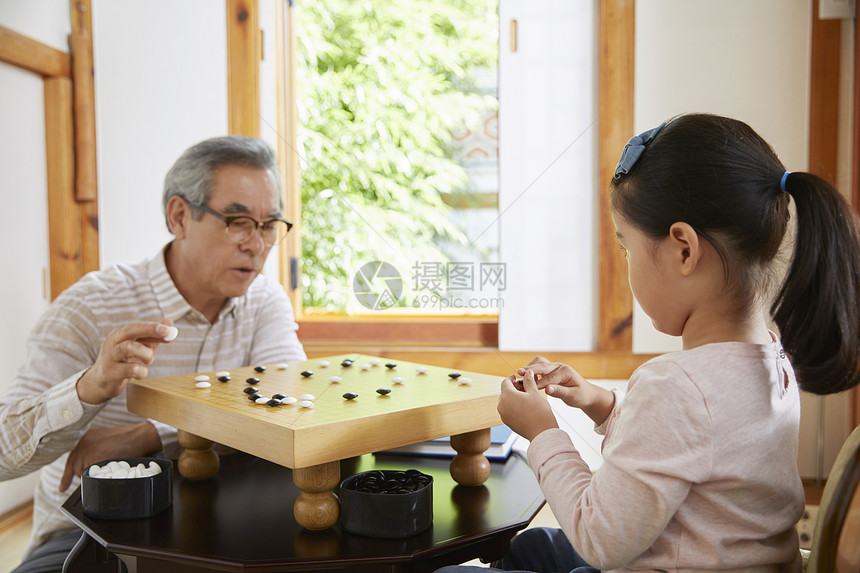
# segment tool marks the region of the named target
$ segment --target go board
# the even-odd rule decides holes
[[[252,366],[229,370],[229,381],[218,381],[217,371],[133,381],[128,386],[128,409],[133,413],[160,421],[185,431],[291,468],[303,468],[436,438],[481,430],[501,423],[497,410],[501,377],[363,355],[341,355],[281,365],[266,364],[260,373]],[[312,407],[302,407],[297,403],[272,406],[252,402],[244,391],[250,385],[266,398],[279,394],[298,399],[304,394],[313,395]],[[195,378],[199,375],[209,376],[209,387],[197,388]],[[348,392],[357,395],[351,399],[343,398]],[[245,382],[250,378],[259,379],[251,384]],[[343,365],[344,360],[352,360],[351,365]],[[384,394],[377,393],[381,389],[391,391]],[[460,373],[456,379],[448,375]]]

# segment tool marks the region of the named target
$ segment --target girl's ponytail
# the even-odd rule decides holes
[[[757,312],[763,296],[767,296],[773,263],[783,241],[790,218],[788,194],[794,199],[797,225],[791,266],[770,310],[803,389],[818,394],[836,393],[860,383],[860,223],[852,205],[830,184],[813,174],[787,172],[773,149],[749,125],[733,119],[706,114],[686,114],[669,120],[666,124],[632,139],[623,153],[610,187],[612,210],[650,238],[662,241],[676,221],[686,222],[711,244],[724,264],[726,292],[735,297],[737,310]]]
[[[782,181],[784,189],[795,200],[797,227],[794,251],[790,267],[770,311],[779,329],[783,346],[790,356],[801,388],[817,394],[830,394],[848,389],[860,383],[860,226],[853,208],[835,188],[819,177],[806,173],[792,173]]]

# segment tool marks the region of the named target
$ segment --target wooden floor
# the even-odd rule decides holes
[[[19,564],[24,550],[28,542],[32,523],[32,506],[25,505],[11,511],[0,520],[0,573],[9,573]]]

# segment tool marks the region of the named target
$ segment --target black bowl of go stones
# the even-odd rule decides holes
[[[344,480],[340,486],[339,498],[341,503],[341,520],[344,530],[350,533],[377,538],[406,538],[422,532],[431,527],[433,519],[432,477],[414,469],[404,470],[371,470],[354,475]]]
[[[133,458],[106,460],[93,465],[83,471],[81,487],[82,508],[85,515],[92,518],[105,519],[135,519],[151,517],[165,510],[172,505],[172,463],[169,459],[153,457],[154,458]]]

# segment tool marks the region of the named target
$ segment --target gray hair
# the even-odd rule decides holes
[[[221,166],[234,165],[259,169],[271,172],[275,180],[278,191],[279,207],[283,210],[283,199],[281,193],[281,184],[274,151],[265,141],[253,137],[232,135],[207,139],[187,149],[176,161],[165,176],[162,208],[167,223],[167,204],[171,197],[180,196],[193,205],[206,205],[211,197],[213,173]],[[202,217],[202,211],[192,206],[192,216],[196,221]]]

